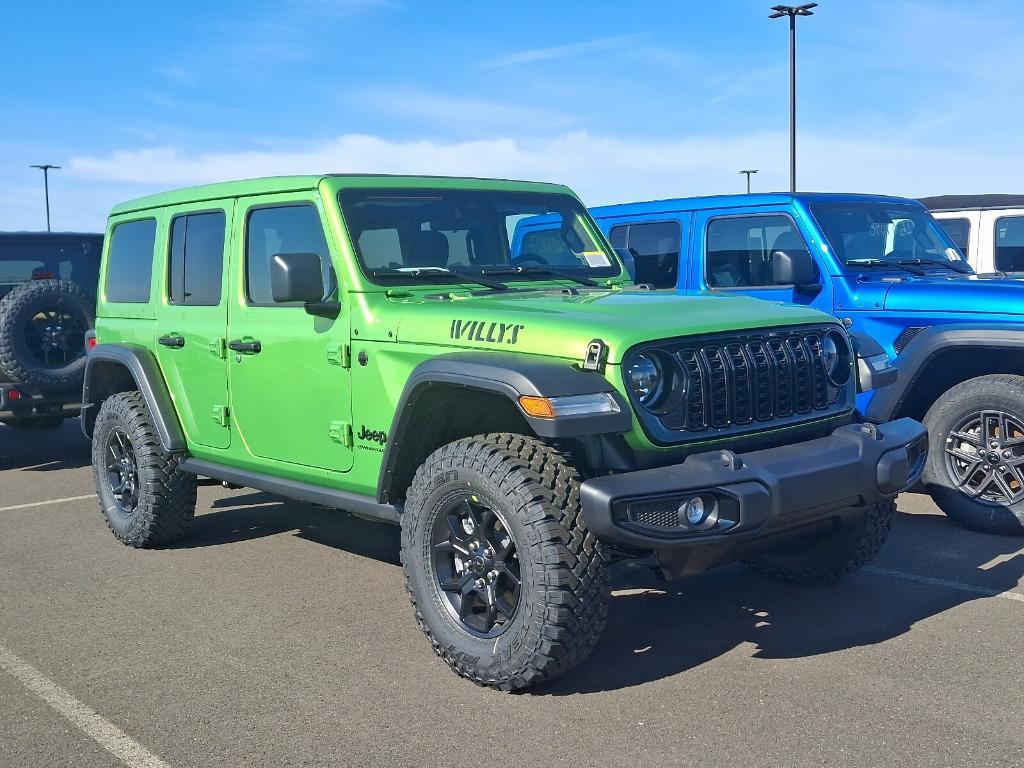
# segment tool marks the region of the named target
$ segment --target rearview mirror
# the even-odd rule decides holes
[[[275,303],[301,302],[305,303],[320,302],[324,299],[325,291],[321,259],[317,253],[280,253],[273,255],[271,263],[271,292]]]
[[[774,250],[771,255],[772,280],[774,285],[793,285],[799,287],[818,283],[818,272],[815,262],[807,250]]]

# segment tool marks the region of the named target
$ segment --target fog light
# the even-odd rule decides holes
[[[706,514],[705,504],[702,498],[698,496],[694,496],[680,505],[678,510],[680,519],[680,524],[687,524],[691,526],[697,526],[704,521]]]

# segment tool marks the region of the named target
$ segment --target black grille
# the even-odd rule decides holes
[[[774,422],[796,422],[819,417],[851,407],[843,392],[853,384],[837,388],[826,378],[822,352],[822,339],[829,327],[755,332],[741,336],[687,339],[656,345],[639,351],[659,353],[670,389],[646,420],[653,417],[661,427],[675,434],[694,433],[756,430]]]

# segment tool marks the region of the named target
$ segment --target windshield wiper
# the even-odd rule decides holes
[[[916,258],[909,260],[902,260],[898,263],[902,265],[913,264],[924,264],[947,268],[962,274],[973,274],[973,270],[959,263],[951,261],[944,261],[936,259],[926,258]]]
[[[884,259],[874,258],[866,258],[862,259],[851,259],[844,262],[846,265],[859,266],[871,266],[889,268],[895,267],[919,276],[923,276],[927,273],[918,267],[899,261],[889,261]]]
[[[482,270],[481,274],[488,275],[546,275],[560,279],[572,281],[578,284],[590,287],[597,287],[598,283],[589,278],[575,275],[545,266],[535,266],[525,267],[519,266],[517,267],[487,270]]]
[[[447,274],[466,282],[472,282],[496,290],[508,290],[508,286],[498,281],[486,279],[481,273],[473,273],[447,267],[435,266],[426,266],[422,267],[409,267],[373,270],[369,273],[374,277],[393,276],[408,277],[418,279],[430,278],[432,274]]]

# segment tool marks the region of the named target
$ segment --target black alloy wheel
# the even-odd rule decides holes
[[[85,335],[86,329],[84,319],[76,313],[66,311],[59,307],[49,307],[42,310],[28,321],[24,330],[26,349],[37,365],[46,369],[63,368],[85,354]]]
[[[115,427],[109,432],[106,449],[106,475],[108,485],[118,511],[125,516],[132,516],[138,507],[139,499],[139,470],[134,446],[128,433],[120,427]]]
[[[432,563],[436,586],[443,603],[452,617],[468,632],[482,638],[497,637],[506,630],[514,618],[520,605],[521,577],[516,545],[506,523],[498,513],[476,495],[465,494],[450,500],[438,514],[432,528]]]

